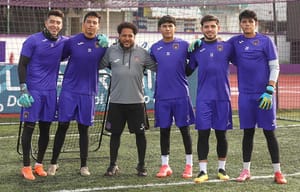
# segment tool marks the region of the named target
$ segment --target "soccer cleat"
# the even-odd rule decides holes
[[[58,170],[59,167],[58,164],[51,164],[48,169],[47,174],[51,176],[54,176],[55,175],[57,170]]]
[[[192,177],[192,173],[193,169],[191,165],[189,164],[188,163],[185,167],[185,169],[183,173],[182,172],[182,177],[186,179],[187,178],[191,178]]]
[[[23,167],[21,171],[21,172],[25,179],[30,180],[35,180],[35,176],[33,174],[31,166],[25,166],[27,167]]]
[[[119,167],[116,165],[110,165],[107,170],[105,174],[103,175],[106,176],[112,176],[117,175],[117,174],[119,171]]]
[[[172,171],[169,165],[162,165],[159,171],[156,175],[157,177],[161,178],[169,176],[171,176],[173,172]]]
[[[275,172],[274,177],[274,181],[278,184],[286,184],[287,182],[287,181],[280,171],[276,171],[278,172]]]
[[[45,170],[44,172],[43,165],[41,164],[36,164],[34,167],[34,173],[38,175],[39,176],[43,177],[47,176],[47,172]]]
[[[229,176],[227,175],[225,170],[221,169],[219,169],[217,176],[218,179],[221,180],[225,181],[229,180]]]
[[[246,169],[244,169],[241,173],[239,177],[235,179],[237,180],[235,181],[242,182],[243,182],[250,179],[251,178],[250,171]]]
[[[137,172],[138,177],[139,176],[143,176],[141,177],[146,176],[147,176],[147,169],[143,166],[138,165],[136,168]]]
[[[208,180],[208,175],[204,172],[202,170],[194,180],[195,183],[202,183]]]
[[[88,167],[84,166],[86,167],[82,167],[81,166],[80,171],[81,176],[90,176],[91,174],[89,171]]]

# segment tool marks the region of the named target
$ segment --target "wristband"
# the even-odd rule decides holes
[[[27,93],[27,87],[26,83],[21,83],[20,86],[20,91],[23,93]]]
[[[274,87],[272,85],[268,85],[266,88],[266,93],[270,94],[271,96],[274,92]]]

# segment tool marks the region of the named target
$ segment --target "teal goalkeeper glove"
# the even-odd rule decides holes
[[[260,101],[259,108],[266,110],[268,110],[272,108],[272,96],[274,92],[274,87],[270,85],[269,84],[266,88],[266,91],[260,96],[259,101]]]
[[[106,35],[102,34],[99,34],[97,35],[98,43],[101,47],[106,48],[108,47],[108,39]]]
[[[194,51],[196,49],[201,46],[202,42],[202,40],[201,39],[197,39],[191,43],[188,48],[188,52],[190,53]]]
[[[31,107],[31,105],[34,101],[33,97],[28,93],[27,86],[25,83],[21,83],[23,84],[20,84],[21,96],[20,95],[19,101],[20,105],[26,108]]]

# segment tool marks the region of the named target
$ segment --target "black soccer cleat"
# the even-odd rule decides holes
[[[142,177],[147,176],[147,169],[143,166],[139,165],[136,167],[137,173],[137,175]]]
[[[110,165],[107,170],[105,174],[103,175],[106,176],[112,176],[117,175],[117,174],[119,171],[119,167],[116,165]]]

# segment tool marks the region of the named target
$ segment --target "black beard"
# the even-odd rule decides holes
[[[58,38],[58,36],[52,36],[52,35],[47,28],[44,28],[43,31],[44,36],[48,39],[52,41],[56,41]]]

